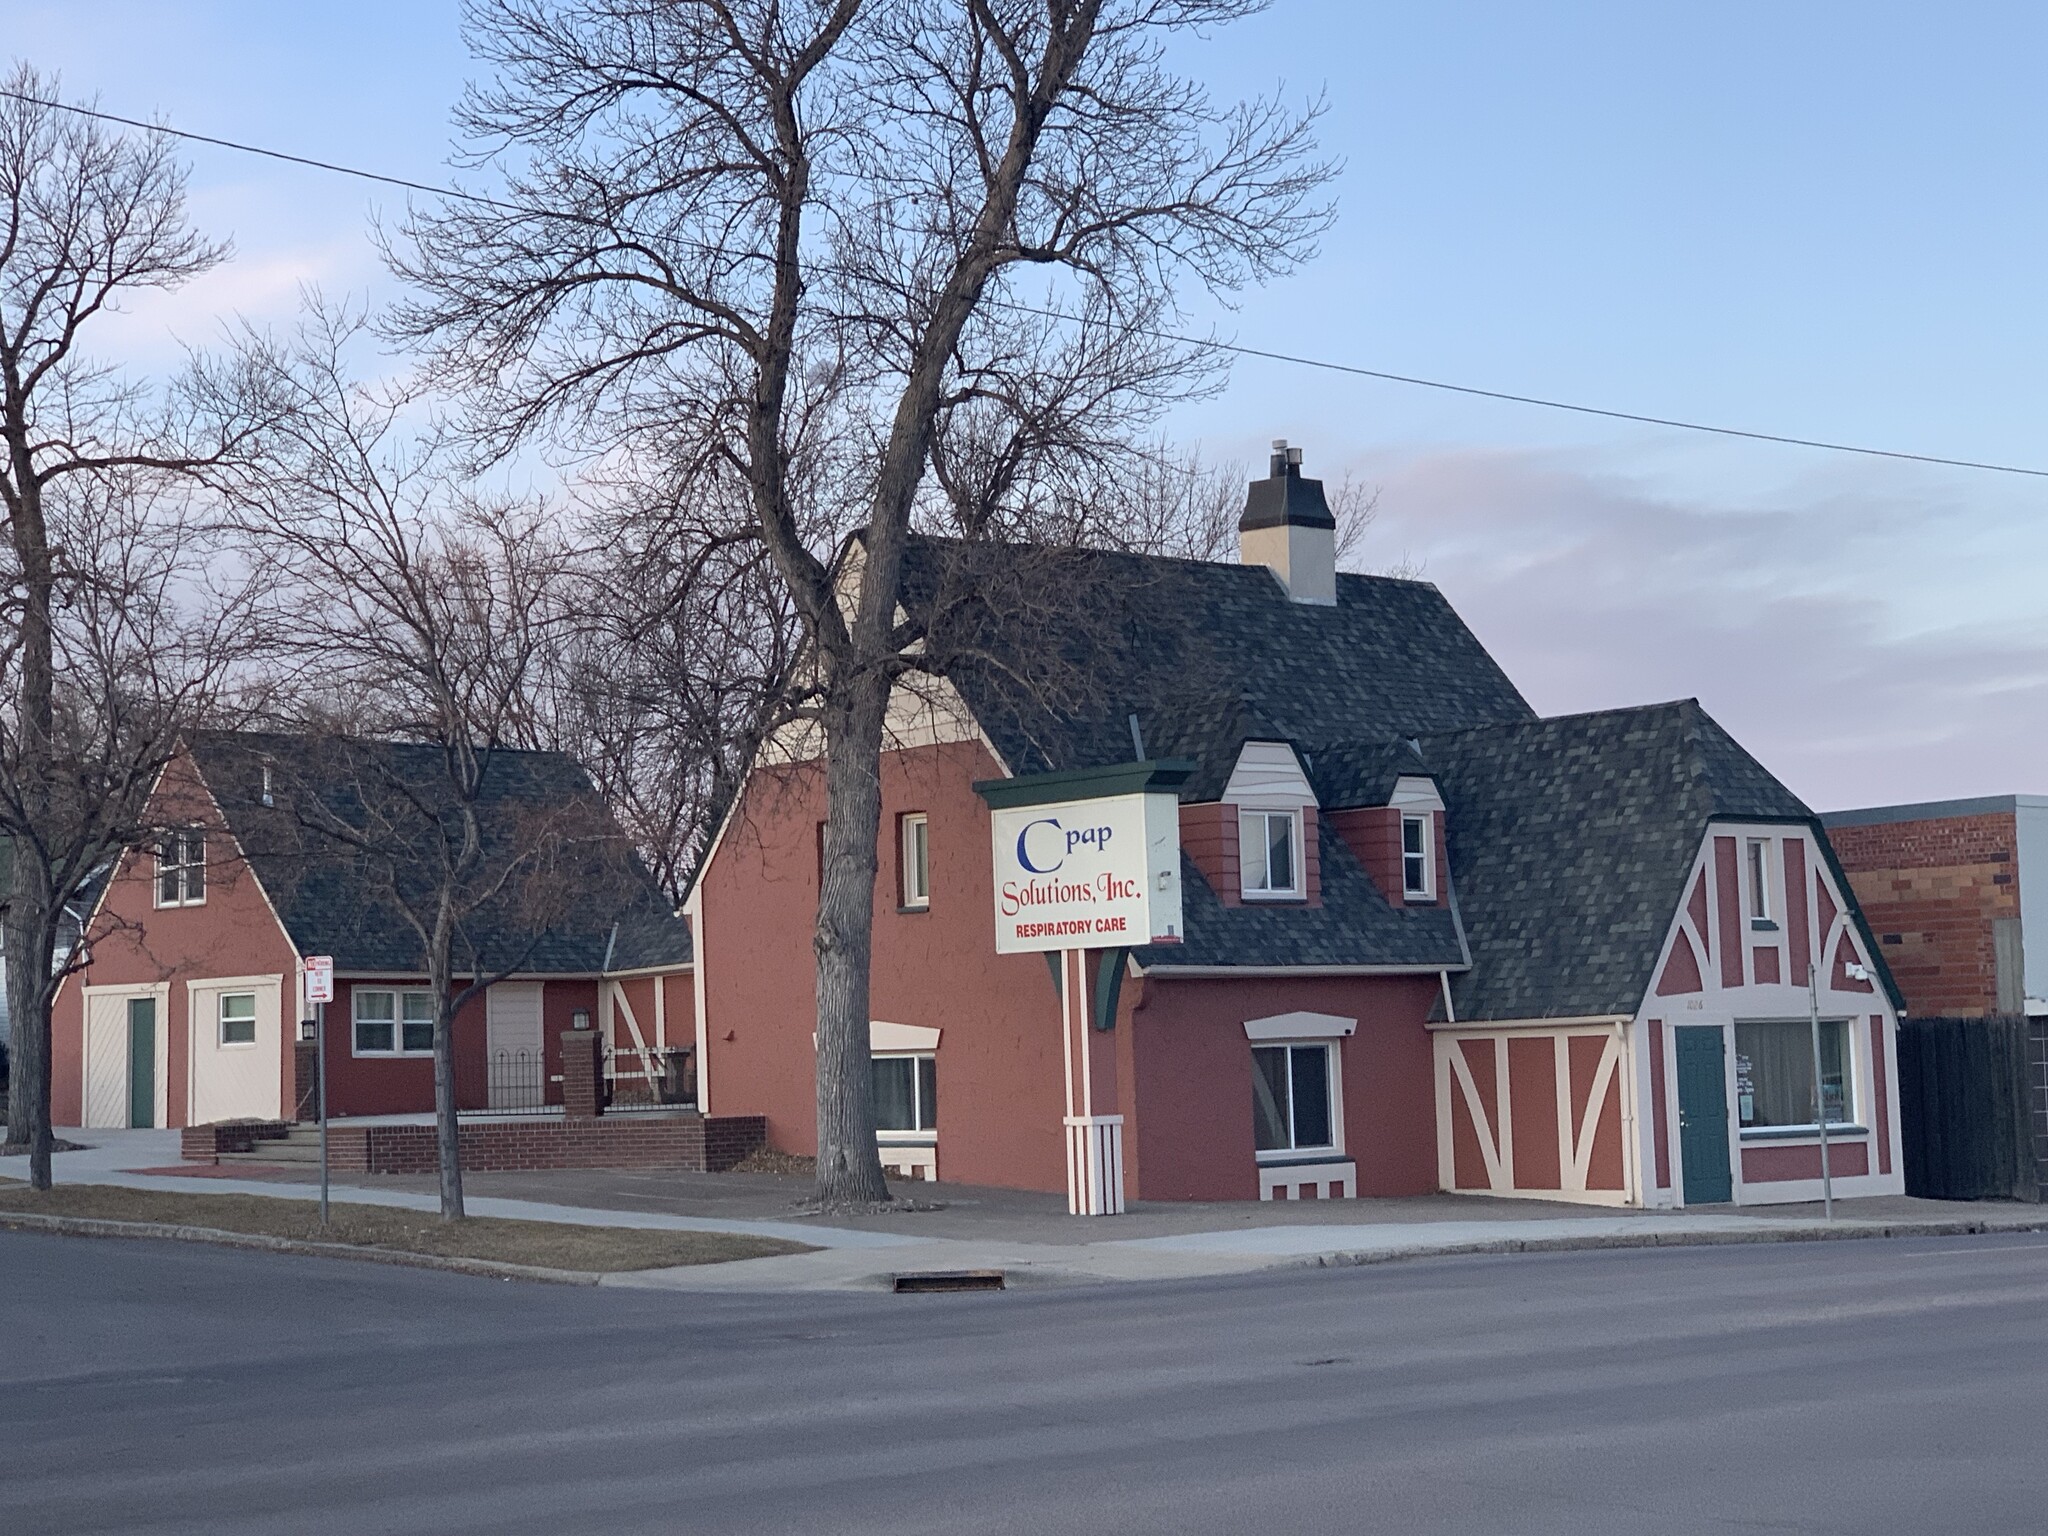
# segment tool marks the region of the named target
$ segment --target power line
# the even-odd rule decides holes
[[[2048,479],[2048,469],[1948,457],[1752,430],[1620,410],[1397,373],[1291,353],[1132,325],[1121,328],[1131,335],[1348,376],[1588,416],[1753,441],[1899,461]],[[524,217],[559,218],[606,228],[614,226],[593,216],[531,207],[460,189],[434,185],[238,141],[183,130],[78,105],[46,100],[0,88],[0,97],[143,131],[435,196],[471,202]],[[992,299],[985,302],[1017,312],[1068,323],[1082,323],[1079,316],[1010,299]],[[679,237],[663,238],[711,253],[715,247]]]

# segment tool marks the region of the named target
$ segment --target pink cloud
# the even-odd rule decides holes
[[[1384,490],[1365,558],[1418,560],[1542,712],[1557,713],[1693,696],[1816,809],[1977,794],[2038,791],[2048,786],[2048,760],[2048,625],[2035,603],[2010,601],[2009,572],[1984,573],[1982,509],[1851,484],[1815,487],[1800,500],[1744,509],[1690,505],[1552,457],[1458,451],[1369,466]]]

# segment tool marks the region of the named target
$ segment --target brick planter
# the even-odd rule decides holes
[[[183,1161],[216,1162],[221,1153],[245,1153],[253,1151],[258,1142],[286,1139],[291,1128],[285,1122],[229,1121],[186,1127],[181,1130],[180,1156]]]
[[[671,1169],[724,1172],[765,1144],[765,1118],[757,1115],[706,1117],[682,1113],[674,1116],[632,1116],[463,1123],[459,1130],[462,1167],[469,1172],[518,1171],[557,1169]],[[428,1125],[335,1126],[329,1128],[330,1166],[337,1170],[381,1174],[424,1174],[438,1171],[435,1127]]]

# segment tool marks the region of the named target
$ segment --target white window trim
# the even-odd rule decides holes
[[[1238,820],[1240,865],[1239,882],[1241,899],[1248,902],[1271,901],[1299,901],[1305,897],[1304,817],[1300,808],[1240,807]],[[1294,883],[1290,888],[1253,887],[1246,881],[1243,860],[1246,820],[1255,817],[1264,820],[1282,816],[1290,821]]]
[[[206,846],[210,830],[203,826],[169,828],[158,839],[153,857],[152,878],[152,897],[155,910],[205,906],[211,882],[207,877]],[[173,835],[180,839],[180,862],[170,867],[178,872],[180,897],[169,901],[163,899],[163,879],[166,869],[163,854],[163,846]],[[183,837],[190,832],[199,833],[201,840],[201,856],[195,864],[183,860]],[[201,873],[201,892],[196,898],[186,894],[191,883],[184,872],[196,867]]]
[[[1434,815],[1405,811],[1401,815],[1401,849],[1403,892],[1405,899],[1433,902],[1436,898],[1436,864]],[[1406,836],[1407,827],[1412,824],[1419,825],[1422,831],[1421,857],[1423,870],[1423,884],[1419,887],[1410,886],[1407,879],[1408,855]]]
[[[260,1009],[260,996],[256,991],[249,989],[221,990],[216,996],[215,1012],[216,1026],[216,1048],[223,1050],[255,1050],[258,1044]],[[251,999],[252,1008],[248,1020],[251,1026],[251,1038],[246,1041],[229,1041],[225,1035],[227,1021],[226,1002],[230,997]]]
[[[933,1127],[917,1130],[877,1129],[878,1144],[901,1146],[935,1146],[936,1134],[935,1113]],[[897,1050],[871,1050],[871,1060],[909,1060],[913,1062],[928,1058],[935,1063],[935,1049],[901,1049]],[[917,1102],[922,1092],[917,1070],[913,1066],[912,1075],[913,1101],[921,1112],[923,1106]]]
[[[900,905],[903,910],[928,911],[930,904],[930,841],[928,812],[904,813],[899,819],[899,854],[901,873]],[[911,882],[916,865],[913,855],[912,837],[914,828],[923,828],[925,838],[925,864],[923,874],[923,889],[912,891]]]
[[[1357,1019],[1305,1011],[1295,1012],[1246,1021],[1243,1026],[1248,1039],[1259,1044],[1306,1043],[1321,1039],[1343,1038],[1353,1035],[1357,1027]]]
[[[351,1057],[370,1059],[432,1059],[433,1053],[432,1044],[423,1049],[406,1049],[403,1045],[404,1007],[403,998],[410,993],[433,998],[429,988],[396,984],[352,985],[348,1020]],[[357,999],[368,993],[390,993],[393,998],[393,1048],[388,1050],[364,1049],[359,1046],[356,1026],[359,1021]]]
[[[1338,1162],[1346,1159],[1342,1080],[1342,1053],[1332,1037],[1322,1035],[1257,1039],[1255,1048],[1290,1048],[1298,1046],[1320,1046],[1325,1049],[1328,1062],[1327,1081],[1330,1103],[1331,1143],[1324,1145],[1255,1151],[1255,1160],[1261,1165]],[[1290,1118],[1292,1059],[1289,1055]]]

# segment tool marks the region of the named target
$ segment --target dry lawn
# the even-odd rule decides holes
[[[802,1244],[755,1236],[601,1227],[483,1217],[445,1224],[432,1214],[391,1207],[334,1202],[330,1206],[331,1221],[323,1227],[315,1202],[236,1194],[192,1194],[102,1186],[61,1184],[45,1194],[10,1181],[0,1182],[0,1225],[13,1212],[116,1221],[160,1223],[393,1252],[498,1262],[580,1272],[604,1272],[714,1263],[808,1251]]]

